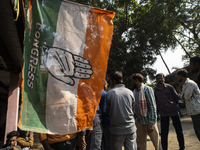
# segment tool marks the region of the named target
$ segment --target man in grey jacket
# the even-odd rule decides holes
[[[133,94],[132,90],[127,89],[123,83],[123,76],[121,72],[117,71],[111,76],[111,85],[113,88],[107,92],[106,101],[106,111],[110,118],[111,122],[111,149],[114,150],[121,150],[122,146],[124,145],[125,150],[136,150],[136,129],[134,117],[134,113],[133,108],[135,100]]]

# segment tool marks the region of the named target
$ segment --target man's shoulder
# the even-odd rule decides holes
[[[153,88],[147,85],[144,85],[144,90],[153,90]]]
[[[126,92],[133,93],[132,91],[124,86],[120,87],[115,87],[109,90],[107,93],[108,94],[114,93],[119,90],[122,91]]]
[[[102,96],[103,96],[107,94],[108,93],[104,90],[103,89]]]
[[[174,88],[172,85],[165,83],[165,88],[173,90]]]
[[[197,83],[195,81],[191,80],[190,81],[189,77],[186,83],[184,83],[184,85],[191,86],[197,86],[198,87]]]

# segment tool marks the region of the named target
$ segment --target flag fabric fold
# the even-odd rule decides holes
[[[106,71],[113,31],[113,25],[112,20],[114,16],[114,12],[99,9],[67,1],[55,0],[28,0],[28,6],[26,20],[24,58],[23,72],[21,117],[18,126],[23,130],[52,134],[68,134],[91,128],[96,109],[101,97]]]

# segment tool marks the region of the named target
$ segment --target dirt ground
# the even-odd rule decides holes
[[[191,118],[187,115],[185,107],[184,109],[181,109],[183,115],[184,115],[181,119],[182,126],[185,140],[185,150],[200,150],[200,143],[197,138],[194,131]],[[168,150],[179,150],[178,142],[177,139],[176,135],[175,130],[172,124],[172,121],[170,120],[169,132],[168,139]],[[32,148],[32,150],[43,150],[43,148],[39,141],[37,137],[36,137],[34,145]],[[148,137],[147,144],[147,150],[154,150],[154,147],[152,143]],[[160,122],[158,122],[158,127],[160,130]],[[122,150],[124,150],[123,148]]]
[[[185,150],[200,150],[200,143],[196,136],[195,132],[194,131],[192,121],[190,117],[190,116],[187,115],[185,107],[184,109],[181,109],[181,111],[184,116],[182,118],[181,116],[181,121],[184,135],[185,143]],[[168,150],[179,150],[179,147],[176,135],[176,133],[171,120],[170,121],[170,127],[168,138]],[[147,150],[154,150],[154,147],[151,141],[149,139],[147,142]],[[158,126],[160,130],[160,122],[158,122]]]

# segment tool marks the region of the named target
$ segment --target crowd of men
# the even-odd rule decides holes
[[[40,140],[45,150],[81,150],[86,148],[86,150],[121,150],[123,146],[125,150],[147,150],[146,140],[147,142],[147,135],[149,136],[156,150],[168,150],[169,117],[171,118],[176,132],[179,145],[179,150],[185,150],[185,145],[183,131],[177,105],[179,100],[185,101],[187,114],[191,116],[194,130],[199,141],[200,141],[200,91],[198,86],[195,82],[189,79],[187,70],[181,69],[177,71],[177,79],[182,85],[182,91],[178,94],[172,85],[166,84],[164,75],[160,73],[156,75],[156,85],[153,89],[143,83],[144,79],[140,73],[136,73],[131,76],[131,83],[133,87],[133,91],[125,87],[123,83],[123,77],[122,72],[116,71],[110,78],[111,89],[107,92],[107,83],[105,80],[102,96],[93,121],[93,130],[89,131],[89,130],[67,135],[55,135],[39,134]],[[190,59],[190,67],[194,74],[200,71],[200,56],[196,56]],[[157,124],[158,114],[160,115],[161,127],[161,132],[159,132]],[[198,84],[200,83],[200,74],[198,80]]]

